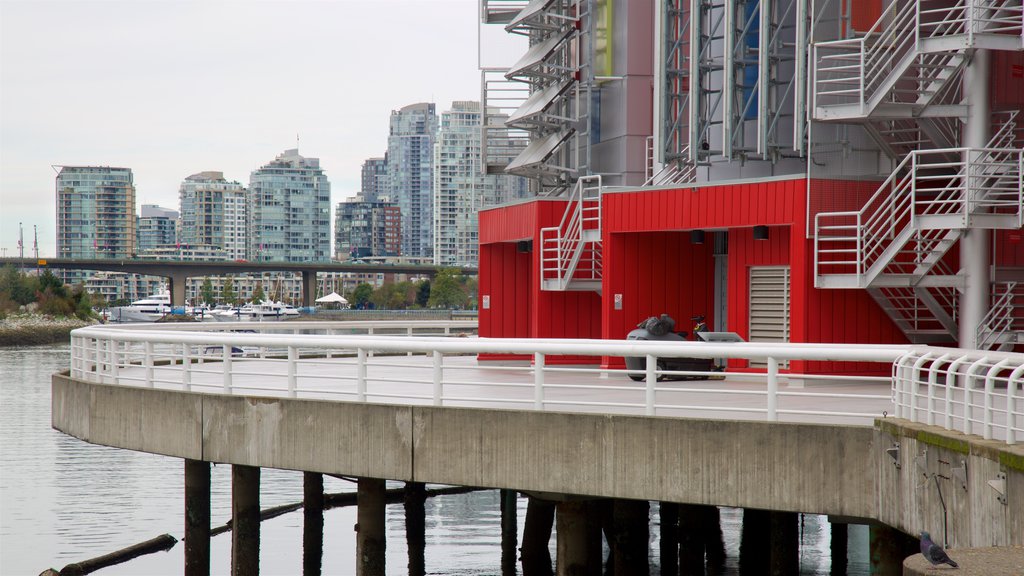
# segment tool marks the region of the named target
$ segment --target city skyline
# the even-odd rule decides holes
[[[390,112],[417,101],[430,101],[445,109],[454,100],[478,100],[477,5],[473,0],[357,2],[339,1],[317,2],[85,2],[4,2],[0,9],[0,246],[8,256],[17,255],[18,225],[38,228],[40,256],[56,254],[55,165],[123,166],[132,169],[139,202],[176,208],[179,184],[192,173],[221,170],[227,180],[247,181],[250,172],[284,149],[299,147],[301,154],[319,158],[332,186],[331,206],[360,192],[361,163],[386,151]],[[429,30],[438,24],[453,31],[439,38]],[[26,255],[31,254],[31,237],[25,236]],[[176,41],[185,34],[189,43]]]

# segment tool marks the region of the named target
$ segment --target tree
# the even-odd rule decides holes
[[[254,290],[251,298],[253,302],[257,303],[261,302],[266,299],[262,286],[261,282],[257,282],[256,286]]]
[[[351,294],[353,303],[356,308],[364,308],[366,304],[370,301],[374,291],[372,286],[367,283],[359,283]]]
[[[431,291],[431,281],[428,279],[421,282],[417,291],[416,300],[416,304],[424,308],[428,306],[429,299]]]
[[[431,290],[428,305],[432,308],[445,308],[449,309],[458,308],[465,308],[467,304],[467,297],[466,292],[455,269],[443,269],[437,273],[431,286]]]
[[[235,304],[238,299],[234,290],[232,278],[227,276],[224,281],[221,294],[222,301],[227,304]]]
[[[211,278],[207,277],[204,280],[200,290],[200,297],[203,303],[207,305],[211,305],[215,304],[216,298]]]
[[[39,289],[38,279],[22,274],[12,265],[6,265],[0,272],[0,292],[12,301],[20,305],[25,305],[30,303],[36,301],[36,294]]]

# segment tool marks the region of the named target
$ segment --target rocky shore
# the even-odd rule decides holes
[[[39,314],[12,314],[0,320],[0,346],[19,346],[48,344],[68,341],[70,332],[74,329],[90,325],[95,321],[85,321],[75,318],[54,318]]]

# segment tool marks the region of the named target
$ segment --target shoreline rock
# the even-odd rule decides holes
[[[95,321],[85,321],[75,318],[54,318],[37,314],[13,314],[0,321],[0,347],[26,346],[58,343],[68,341],[70,332],[78,328],[95,324]]]

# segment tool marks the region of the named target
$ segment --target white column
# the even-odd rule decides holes
[[[965,286],[959,300],[959,344],[961,348],[977,349],[977,329],[989,308],[990,286],[989,230],[977,228],[964,230],[960,240],[960,259]],[[988,143],[990,130],[991,113],[989,86],[990,54],[988,50],[979,49],[975,51],[964,72],[963,79],[963,92],[968,106],[967,119],[964,132],[964,145],[973,148],[983,148]]]

